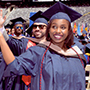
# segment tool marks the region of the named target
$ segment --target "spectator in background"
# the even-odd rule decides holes
[[[10,31],[9,37],[10,36],[14,36],[15,31],[13,27]]]
[[[12,30],[11,24],[7,24],[6,26],[5,24],[5,29],[8,35],[12,34],[11,33],[11,28]]]

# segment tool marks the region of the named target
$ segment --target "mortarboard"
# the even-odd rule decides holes
[[[12,24],[9,24],[5,25],[5,28],[8,28],[12,29]]]
[[[86,41],[84,36],[82,35],[80,36],[79,37],[79,41],[83,43],[81,44],[87,44],[87,41]]]
[[[86,48],[85,52],[88,53],[90,53],[90,43],[88,43],[87,45],[86,43]]]
[[[36,13],[31,17],[29,19],[33,21],[33,23],[42,23],[48,24],[48,19],[41,15],[42,11],[39,11]],[[29,35],[32,31],[32,26],[33,24],[27,29],[26,33],[27,32]]]
[[[34,21],[38,18],[39,18],[42,12],[43,11],[39,11],[33,15],[29,18],[30,20]]]
[[[81,35],[80,34],[79,39],[85,39],[83,35]]]
[[[9,21],[11,21],[13,25],[20,24],[24,24],[22,23],[27,22],[21,17],[16,18]]]
[[[55,19],[65,19],[69,21],[70,22],[72,22],[77,19],[81,17],[82,15],[69,7],[64,4],[60,2],[58,2],[56,3],[44,12],[43,11],[42,15],[50,20]]]
[[[48,24],[48,19],[47,19],[41,15],[42,11],[39,11],[31,17],[29,19],[33,21],[34,21],[35,24],[35,22],[40,23],[38,22]]]

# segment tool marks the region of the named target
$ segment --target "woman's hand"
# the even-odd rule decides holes
[[[2,13],[2,9],[0,9],[0,28],[2,28],[6,19],[6,17],[5,15],[3,19]]]

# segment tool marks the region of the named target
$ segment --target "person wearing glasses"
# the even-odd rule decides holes
[[[41,15],[42,11],[39,11],[31,17],[30,16],[30,20],[34,21],[33,22],[33,24],[28,28],[26,32],[32,37],[38,39],[42,39],[43,41],[46,40],[46,30],[48,23],[48,19],[47,19]]]
[[[23,23],[26,22],[22,17],[17,17],[19,18],[16,18],[9,21],[11,22],[13,27],[15,31],[14,33],[16,37],[24,36],[23,33],[23,31],[25,28]]]
[[[57,2],[42,14],[49,18],[49,23],[47,29],[47,33],[46,37],[48,41],[42,42],[44,43],[40,42],[40,44],[47,45],[46,49],[45,47],[37,46],[37,45],[30,48],[24,53],[17,57],[14,57],[13,53],[10,50],[1,33],[0,34],[0,45],[3,55],[3,57],[7,65],[6,69],[4,73],[4,77],[7,75],[5,74],[13,76],[14,75],[24,75],[22,74],[28,75],[32,75],[31,82],[31,90],[86,90],[85,85],[85,71],[83,65],[84,61],[83,63],[84,58],[80,56],[82,55],[84,56],[82,52],[78,47],[73,45],[73,32],[71,26],[71,22],[72,22],[82,16],[81,14],[72,9],[60,2]],[[51,47],[52,45],[56,47],[52,50]],[[8,53],[4,50],[7,49]],[[57,49],[57,51],[56,52],[53,50]]]
[[[12,24],[14,31],[14,35],[9,37],[9,40],[8,38],[7,42],[12,51],[15,56],[19,56],[21,53],[25,52],[27,48],[28,48],[30,44],[29,45],[30,41],[29,40],[25,38],[25,37],[22,33],[25,28],[23,23],[26,21],[21,17],[20,17],[10,20],[12,23]],[[30,45],[33,46],[33,44]]]

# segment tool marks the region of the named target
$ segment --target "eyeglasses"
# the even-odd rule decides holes
[[[48,26],[45,25],[33,25],[33,29],[36,29],[38,27],[41,29],[45,29],[43,28]]]
[[[16,29],[20,29],[19,28],[23,30],[23,27],[19,26],[16,26]]]

